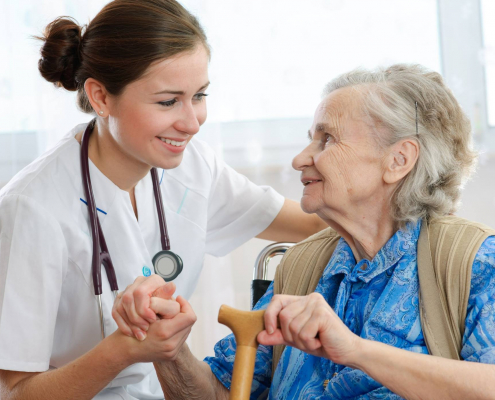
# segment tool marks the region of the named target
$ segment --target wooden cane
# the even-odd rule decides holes
[[[218,321],[231,329],[235,337],[236,343],[236,352],[231,386],[230,391],[230,399],[239,400],[249,400],[250,396],[254,370],[256,354],[258,346],[257,335],[264,330],[264,310],[254,311],[241,311],[225,305],[222,305],[219,311]]]

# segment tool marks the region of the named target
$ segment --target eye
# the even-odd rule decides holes
[[[157,103],[165,107],[170,107],[174,105],[178,100],[175,97],[174,99],[166,101],[159,102]]]
[[[322,141],[324,145],[330,144],[335,142],[335,139],[333,135],[326,133],[322,136]]]
[[[194,99],[198,101],[202,101],[207,95],[208,97],[208,94],[204,93],[197,93],[194,97]]]

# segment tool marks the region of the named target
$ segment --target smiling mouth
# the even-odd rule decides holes
[[[323,180],[305,180],[303,181],[302,182],[303,186],[307,186],[313,183],[321,182]]]
[[[181,142],[168,139],[159,137],[160,140],[166,143],[177,147],[181,147],[185,145],[187,142],[187,140]]]

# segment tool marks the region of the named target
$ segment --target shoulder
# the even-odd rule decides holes
[[[337,232],[331,228],[327,228],[319,232],[296,244],[287,250],[280,264],[277,269],[277,273],[276,280],[283,282],[291,277],[291,279],[295,279],[294,276],[302,274],[306,269],[326,265],[332,254],[340,238]],[[277,283],[275,290],[278,294],[281,290]]]
[[[79,170],[79,164],[78,149],[79,147],[78,142],[66,135],[53,147],[41,155],[15,175],[0,191],[0,197],[8,195],[23,195],[29,197],[38,198],[38,200],[46,199],[46,193],[55,186],[57,182],[63,182],[67,179],[74,181],[74,173]]]
[[[434,229],[443,230],[447,229],[456,230],[469,230],[473,232],[488,233],[486,234],[495,235],[495,230],[487,225],[474,221],[468,220],[457,216],[451,215],[440,217],[434,219],[429,222],[430,228]]]
[[[312,251],[313,249],[318,248],[325,244],[332,243],[336,240],[341,239],[337,232],[333,229],[329,227],[313,235],[302,241],[297,243],[288,250],[286,254]]]
[[[495,236],[491,236],[486,238],[478,250],[472,266],[471,289],[470,297],[475,296],[488,292],[495,296]]]

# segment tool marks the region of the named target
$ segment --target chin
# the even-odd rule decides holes
[[[173,169],[178,167],[181,163],[183,158],[183,154],[180,154],[180,155],[166,159],[162,159],[155,163],[156,167],[160,169]]]
[[[301,208],[305,213],[312,214],[317,212],[318,210],[318,208],[315,203],[311,199],[307,199],[303,196],[300,202]]]

